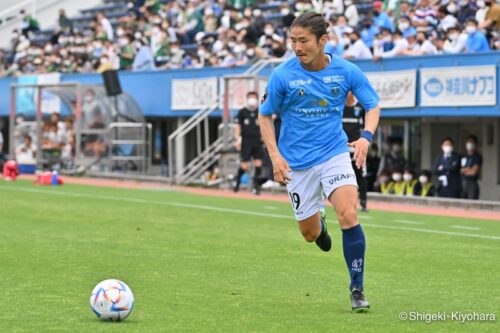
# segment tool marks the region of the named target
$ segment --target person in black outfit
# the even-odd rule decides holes
[[[378,155],[378,146],[376,143],[372,143],[369,150],[366,162],[366,175],[367,191],[375,191],[375,184],[377,180],[377,173],[379,168],[380,162],[380,158]]]
[[[240,109],[236,118],[235,135],[235,147],[241,152],[240,157],[241,162],[236,179],[236,184],[233,190],[235,192],[239,191],[241,176],[248,170],[250,161],[253,157],[255,167],[253,181],[253,192],[256,194],[260,194],[260,177],[262,166],[262,161],[264,154],[263,147],[263,143],[261,139],[260,130],[258,123],[258,94],[255,92],[249,92],[247,95],[247,107]]]
[[[359,104],[355,98],[354,98],[351,93],[344,108],[342,121],[343,129],[347,135],[349,143],[359,139],[364,128],[364,119],[366,112]],[[366,165],[359,169],[356,165],[353,152],[351,152],[352,165],[355,173],[358,186],[359,198],[361,209],[363,212],[367,211],[367,183],[365,178],[366,174]]]
[[[462,158],[461,163],[461,167],[460,172],[462,176],[462,198],[479,200],[480,189],[478,183],[478,178],[482,164],[483,159],[481,155],[476,150],[478,141],[476,136],[471,135],[466,138],[466,154]]]
[[[460,198],[461,192],[460,161],[460,157],[457,153],[453,152],[453,140],[450,138],[445,138],[442,142],[441,146],[442,148],[443,154],[438,156],[435,161],[433,167],[433,172],[438,178],[439,183],[437,189],[437,194],[439,197]]]
[[[385,153],[382,158],[380,162],[378,173],[379,173],[383,170],[391,170],[389,171],[398,170],[404,170],[407,165],[407,163],[403,155],[402,143],[402,139],[398,137],[391,137],[388,139],[388,143],[390,146],[390,151]]]

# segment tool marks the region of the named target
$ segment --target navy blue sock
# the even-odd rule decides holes
[[[342,229],[343,237],[343,250],[346,263],[348,267],[351,280],[350,288],[351,290],[355,287],[363,289],[364,260],[366,246],[364,233],[360,224],[356,226],[348,229]]]

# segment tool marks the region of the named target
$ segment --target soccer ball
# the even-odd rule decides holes
[[[130,288],[122,281],[114,279],[109,279],[101,282],[94,288],[90,297],[90,305],[92,310],[99,319],[106,321],[120,321],[126,319],[132,310],[134,305],[134,297]]]

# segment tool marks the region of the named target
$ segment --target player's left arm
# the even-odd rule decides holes
[[[364,129],[359,139],[348,144],[350,147],[354,148],[354,158],[356,162],[356,166],[360,168],[365,164],[369,145],[377,128],[380,116],[380,108],[379,103],[380,99],[377,93],[366,77],[356,65],[352,64],[349,80],[350,82],[350,90],[354,96],[366,111]]]

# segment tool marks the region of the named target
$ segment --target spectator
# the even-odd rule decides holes
[[[346,7],[344,14],[348,22],[348,25],[352,27],[357,27],[359,22],[359,16],[357,8],[353,0],[344,0],[344,4]]]
[[[382,6],[382,1],[375,1],[373,4],[373,14],[374,16],[373,21],[375,25],[376,26],[380,28],[386,28],[390,30],[390,31],[394,31],[394,26],[390,17],[383,11]]]
[[[344,52],[344,44],[340,42],[337,36],[334,32],[329,32],[328,35],[329,38],[325,45],[325,53],[334,54],[338,56],[342,56]]]
[[[495,0],[485,0],[484,3],[488,9],[486,13],[485,19],[479,23],[479,29],[483,29],[487,30],[490,34],[494,32],[499,33],[500,29],[500,7]]]
[[[379,176],[377,187],[378,187],[378,191],[382,194],[391,194],[393,193],[394,183],[391,179],[391,174],[388,170],[384,169],[385,170],[382,170]]]
[[[458,27],[450,27],[447,32],[447,39],[443,42],[438,42],[440,48],[444,53],[455,54],[463,52],[466,48],[467,44],[468,36],[466,33],[461,32]]]
[[[439,197],[460,198],[461,193],[460,158],[458,154],[453,151],[453,140],[450,138],[445,138],[442,142],[441,146],[443,153],[436,158],[433,165],[433,172],[438,178],[439,183],[437,190],[437,194]]]
[[[434,55],[438,53],[437,49],[432,42],[427,39],[426,36],[425,32],[421,31],[417,33],[415,45],[406,50],[404,50],[402,54],[413,56],[420,55]]]
[[[72,32],[72,27],[71,20],[67,17],[64,9],[60,9],[59,11],[58,22],[57,20],[58,27],[62,33],[68,34]]]
[[[341,15],[342,16],[339,16],[335,25],[333,28],[333,30],[337,36],[338,40],[339,39],[343,38],[344,34],[349,34],[353,32],[353,28],[348,25],[347,26],[347,21],[345,16]]]
[[[467,137],[465,146],[466,150],[466,154],[462,157],[461,162],[461,167],[460,172],[462,176],[462,198],[479,200],[480,190],[478,183],[479,174],[481,169],[483,159],[481,155],[477,151],[477,145],[478,141],[476,136],[472,135]]]
[[[36,32],[40,31],[40,28],[39,23],[32,15],[28,14],[27,15],[24,9],[20,11],[20,16],[22,16],[22,19],[20,28],[23,35],[28,38],[30,32]]]
[[[408,38],[410,36],[416,36],[417,32],[417,30],[411,25],[411,21],[409,17],[407,16],[401,16],[398,21],[398,28],[402,33],[404,38]]]
[[[485,36],[482,32],[478,30],[477,25],[477,21],[472,18],[466,21],[465,30],[468,36],[466,47],[466,53],[486,52],[490,50],[488,43]]]
[[[378,48],[374,46],[374,60],[378,61],[382,58],[390,58],[398,56],[403,55],[406,50],[408,49],[409,45],[408,41],[404,38],[403,38],[402,34],[399,30],[395,30],[392,36],[392,41],[394,42],[394,46],[390,51],[381,52],[380,47]]]
[[[400,169],[396,169],[392,171],[392,177],[393,183],[392,190],[388,193],[392,194],[399,195],[404,195],[405,188],[405,184],[402,177],[402,172]]]
[[[456,15],[459,22],[465,22],[467,19],[475,17],[475,14],[479,8],[477,5],[475,0],[459,0],[459,3],[460,7]]]
[[[391,138],[388,141],[390,151],[385,153],[380,162],[379,169],[379,174],[383,170],[388,170],[390,171],[395,170],[403,170],[406,166],[406,161],[402,153],[402,140],[399,138]]]
[[[415,195],[416,191],[416,184],[417,186],[419,180],[415,179],[415,173],[412,168],[406,167],[403,173],[403,178],[404,186],[403,195],[407,196],[411,196]]]
[[[283,27],[285,30],[289,28],[295,18],[295,16],[290,10],[288,2],[282,2],[280,6],[280,12],[282,16],[282,23]]]
[[[368,47],[365,45],[358,32],[354,31],[350,33],[350,44],[351,44],[343,56],[346,59],[350,59],[354,58],[359,59],[372,59],[372,54]]]
[[[418,183],[415,186],[415,195],[423,197],[431,197],[435,195],[435,190],[432,181],[432,175],[430,171],[428,170],[422,170],[418,179]]]
[[[419,4],[416,6],[414,14],[412,20],[413,26],[415,26],[418,31],[427,31],[425,32],[431,31],[437,26],[439,19],[438,21],[437,15],[435,11],[429,4],[429,0],[420,0]]]
[[[154,60],[152,52],[148,44],[149,44],[147,38],[144,37],[139,40],[139,46],[132,65],[132,70],[137,71],[143,71],[154,70],[155,68]],[[172,51],[174,50],[172,47]]]
[[[446,6],[440,6],[437,13],[437,16],[439,20],[439,24],[437,26],[438,30],[444,32],[445,32],[451,27],[455,27],[458,23],[458,22],[457,18],[449,13]]]
[[[363,28],[361,32],[361,37],[364,43],[371,49],[373,49],[374,45],[373,44],[375,37],[375,36],[379,34],[379,30],[377,26],[374,25],[372,19],[368,17],[363,20]]]
[[[99,12],[96,16],[97,23],[97,27],[101,27],[105,34],[105,39],[112,41],[114,40],[114,34],[112,26],[109,20],[105,17],[103,13]]]
[[[16,147],[15,151],[17,160],[23,162],[31,162],[31,164],[34,159],[35,155],[35,150],[32,144],[32,139],[30,135],[26,134],[25,133],[23,143]]]
[[[375,184],[377,180],[377,173],[379,168],[380,162],[380,158],[378,155],[378,146],[376,143],[372,143],[369,150],[366,163],[366,173],[367,191],[375,191]]]

